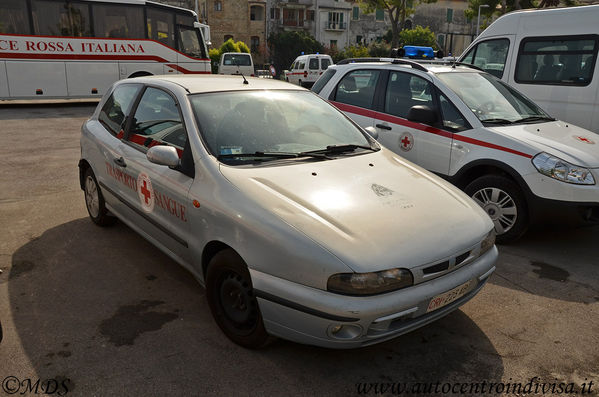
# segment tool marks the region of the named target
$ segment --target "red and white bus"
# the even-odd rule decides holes
[[[195,12],[185,9],[142,0],[0,0],[0,99],[100,98],[113,82],[124,78],[158,74],[197,73],[210,73],[210,61],[207,54],[206,42],[209,38],[209,27],[198,22]]]

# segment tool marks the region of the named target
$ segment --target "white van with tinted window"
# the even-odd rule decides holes
[[[218,73],[228,75],[242,74],[245,76],[254,76],[254,67],[252,58],[250,53],[242,53],[228,52],[222,54],[221,57],[218,70]]]
[[[289,70],[284,72],[286,81],[305,87],[311,87],[328,67],[333,64],[332,58],[328,55],[318,54],[310,54],[298,56],[292,64]]]
[[[500,17],[478,36],[459,59],[462,62],[472,64],[497,77],[516,88],[533,100],[552,116],[590,130],[599,134],[599,83],[597,57],[599,45],[599,5],[542,10],[534,10],[513,12]]]

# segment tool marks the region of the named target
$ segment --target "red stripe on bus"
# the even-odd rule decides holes
[[[126,61],[130,60],[139,61],[153,61],[161,63],[165,63],[170,61],[157,56],[149,55],[95,55],[73,54],[63,54],[59,55],[55,54],[34,54],[12,53],[4,53],[0,52],[0,58],[21,59],[33,59],[56,60],[90,60],[113,61]],[[193,71],[174,64],[168,64],[166,65],[185,74],[211,74],[211,71]]]
[[[177,50],[166,45],[156,40],[139,38],[140,39],[122,38],[110,38],[88,37],[75,37],[61,36],[39,35],[8,34],[7,34],[0,34],[0,36],[12,36],[32,38],[32,39],[39,38],[51,38],[67,40],[86,40],[123,41],[128,41],[132,42],[139,41],[149,42],[157,44],[188,58],[199,61],[210,61],[210,58],[194,58],[182,53]]]
[[[405,126],[411,128],[452,139],[480,146],[502,151],[532,159],[532,155],[509,148],[476,139],[453,133],[429,126],[414,122],[395,116],[341,103],[334,101],[329,102],[342,111],[366,117],[369,117]]]

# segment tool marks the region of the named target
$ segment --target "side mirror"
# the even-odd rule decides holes
[[[378,139],[378,132],[375,127],[370,126],[368,127],[366,127],[365,130],[370,136],[376,140]]]
[[[147,152],[146,156],[149,161],[156,164],[161,165],[172,167],[176,167],[180,164],[180,160],[177,151],[174,147],[161,145],[162,146],[154,146],[150,148]]]
[[[416,122],[424,124],[431,125],[435,124],[438,120],[438,118],[436,110],[424,105],[417,105],[412,107],[409,111],[406,118],[410,121]]]

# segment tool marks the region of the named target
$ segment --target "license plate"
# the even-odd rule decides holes
[[[463,296],[469,289],[472,281],[469,281],[453,289],[438,295],[431,299],[427,309],[427,313],[438,309],[449,304]]]

